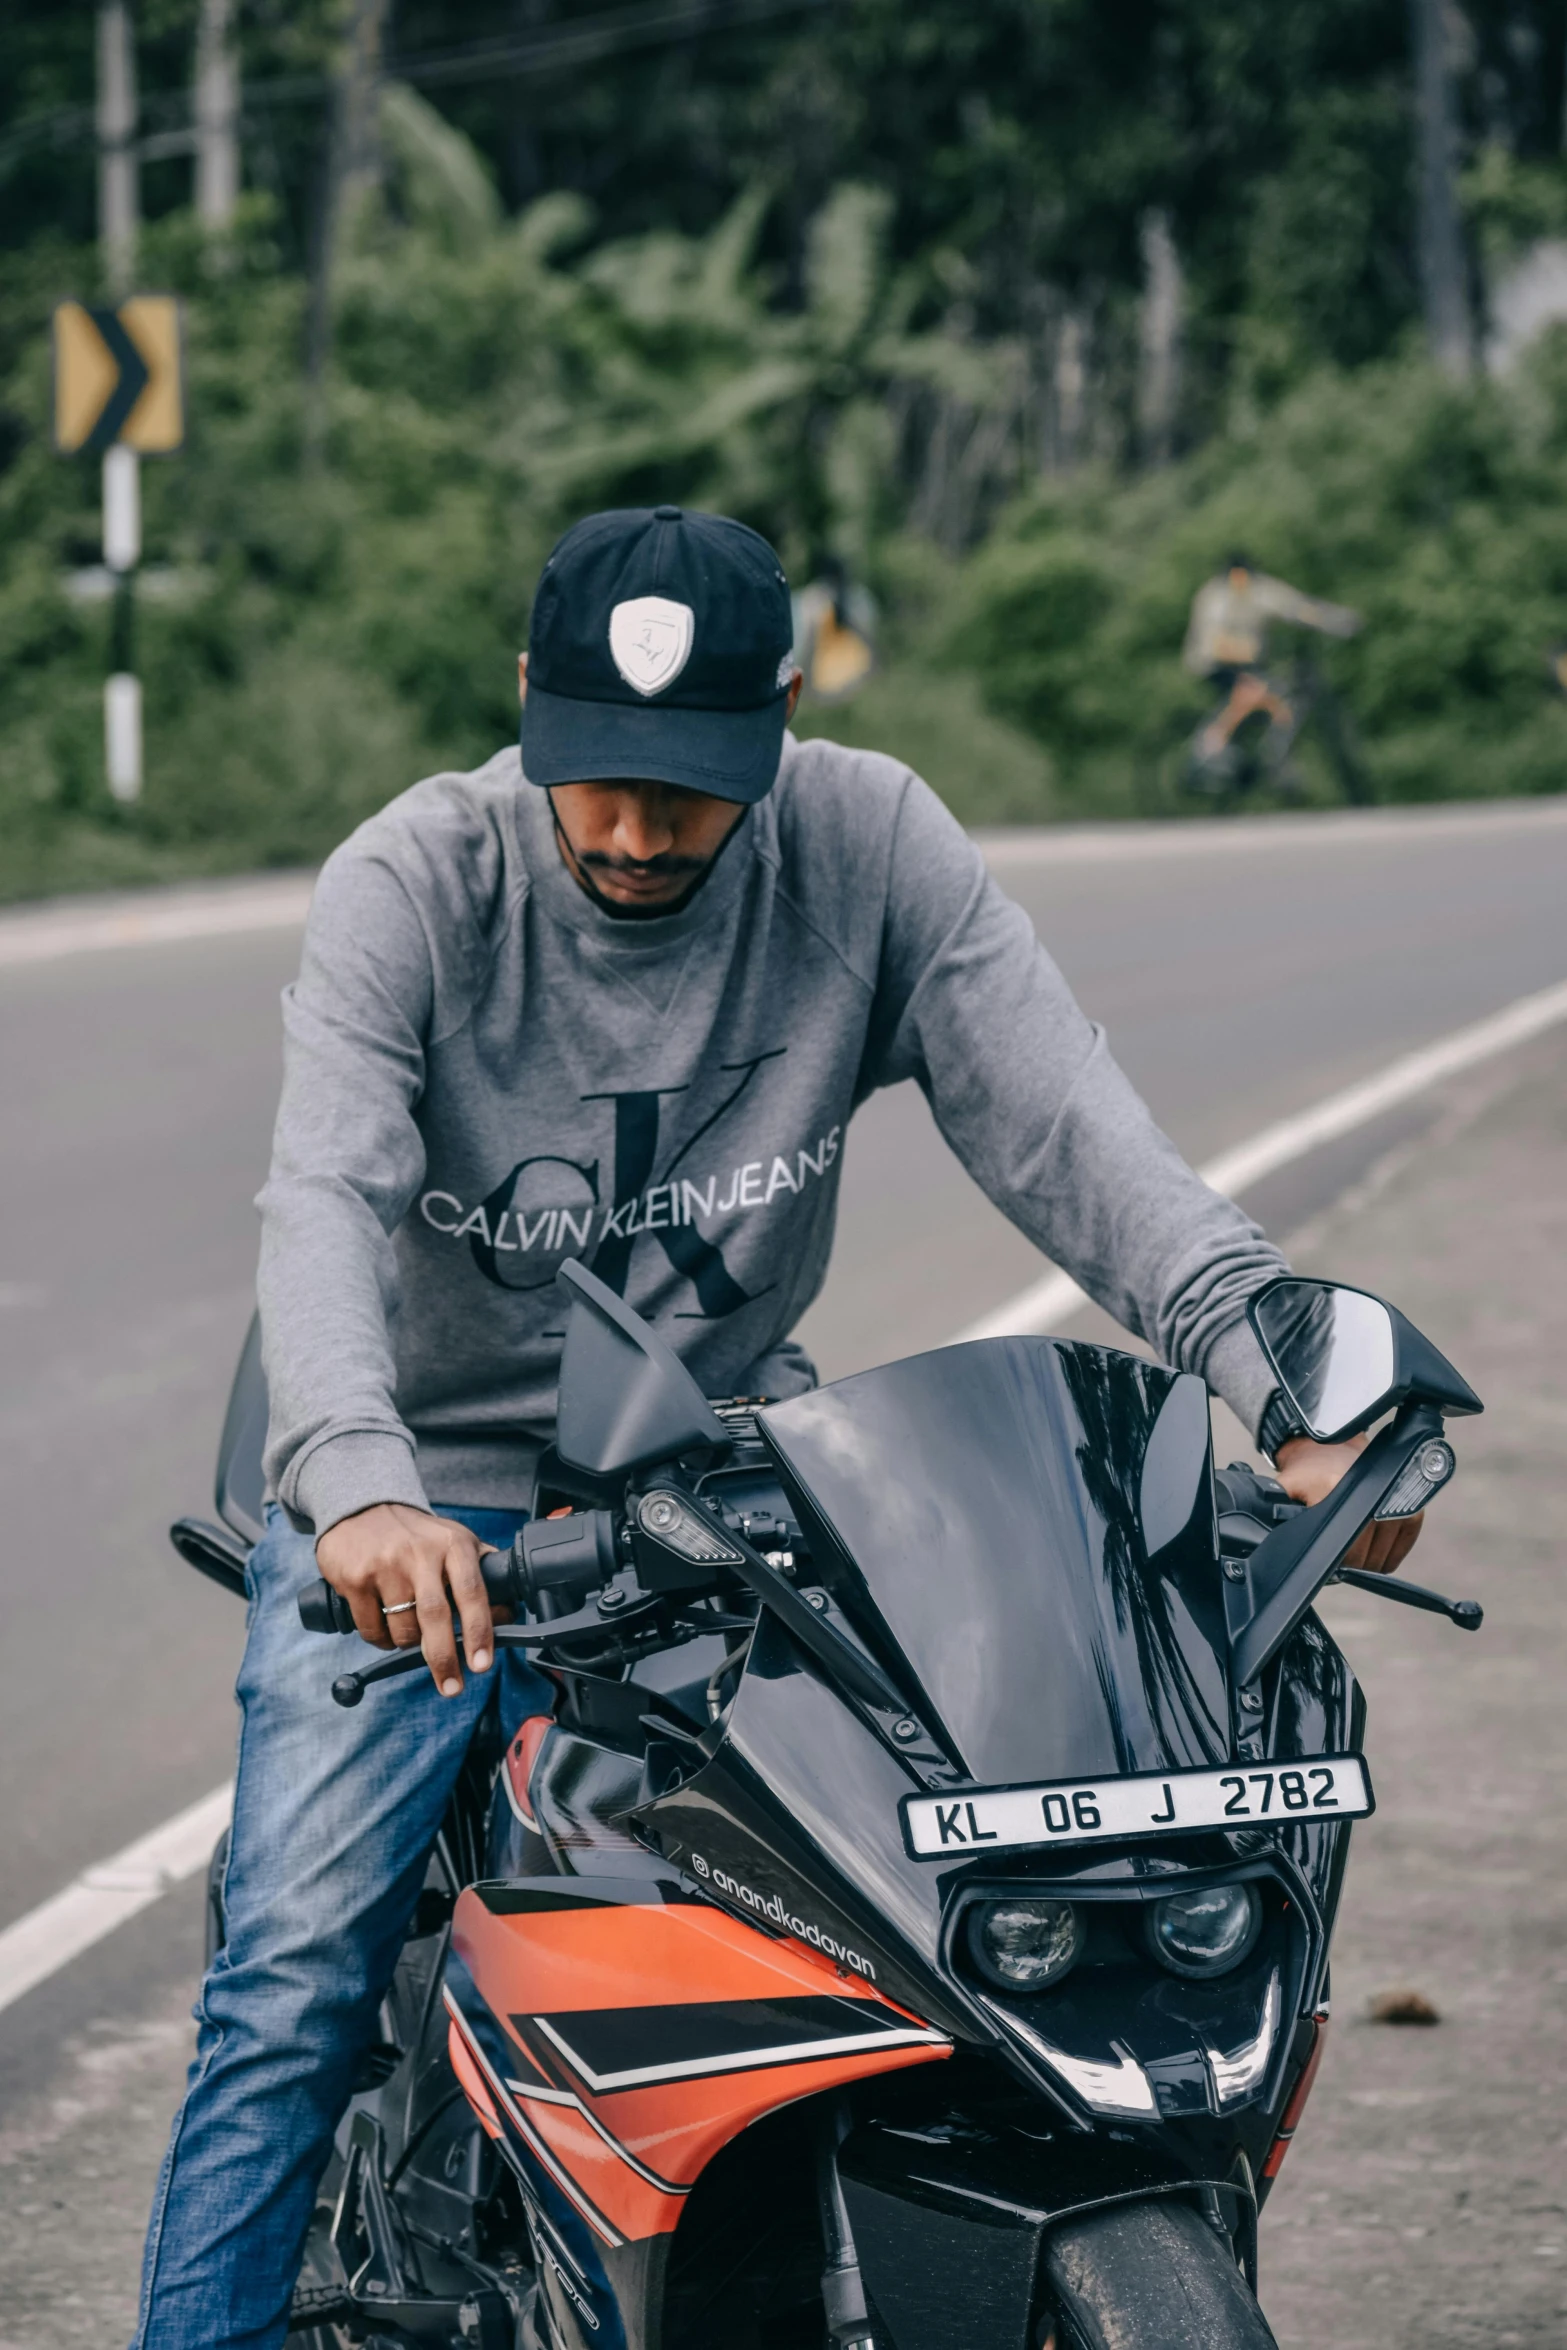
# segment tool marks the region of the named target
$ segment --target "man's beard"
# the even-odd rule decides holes
[[[603,852],[578,850],[567,835],[551,800],[551,811],[558,843],[570,868],[574,866],[582,885],[594,904],[611,918],[632,921],[663,918],[682,911],[712,872],[737,825],[711,857],[703,858],[669,852],[642,863]],[[638,878],[680,879],[686,883],[670,897],[647,904],[628,903],[608,896],[594,884],[594,872],[624,874]]]

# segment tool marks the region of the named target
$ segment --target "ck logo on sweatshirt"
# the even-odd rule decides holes
[[[613,1190],[605,1193],[598,1159],[586,1164],[552,1154],[534,1154],[517,1163],[486,1197],[470,1207],[450,1191],[430,1190],[419,1202],[423,1221],[438,1234],[465,1242],[480,1273],[498,1287],[519,1292],[549,1288],[565,1256],[578,1255],[618,1294],[625,1295],[634,1247],[645,1234],[691,1284],[696,1306],[678,1319],[721,1319],[752,1300],[727,1268],[718,1236],[739,1217],[769,1210],[821,1181],[836,1161],[842,1134],[838,1125],[785,1156],[714,1163],[700,1148],[751,1087],[759,1071],[786,1047],[722,1068],[735,1081],[715,1110],[660,1167],[661,1104],[689,1088],[603,1093],[581,1098],[611,1105],[614,1124]]]

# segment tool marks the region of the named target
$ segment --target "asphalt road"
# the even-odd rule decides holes
[[[0,1488],[7,1666],[0,1771],[14,1798],[0,1817],[0,1925],[214,1784],[229,1770],[239,1609],[177,1563],[162,1536],[172,1514],[205,1504],[224,1391],[248,1308],[255,1240],[250,1202],[263,1173],[277,1073],[277,992],[294,960],[295,940],[281,933],[149,947],[0,970],[0,1085],[11,1112],[0,1135]],[[1177,1141],[1198,1160],[1450,1028],[1567,974],[1567,827],[1547,808],[1536,821],[1279,828],[1266,848],[1168,855],[1160,837],[1103,855],[1068,842],[1004,855],[997,866]],[[938,1341],[1036,1276],[1040,1260],[979,1196],[944,1149],[919,1098],[906,1088],[869,1106],[850,1135],[835,1269],[805,1331],[827,1375]],[[164,2111],[198,1918],[187,1887],[0,2016],[0,2102],[17,2118],[11,2149],[53,2144],[84,2115]],[[1435,1111],[1415,1112],[1274,1182],[1256,1204],[1271,1229],[1288,1232]],[[98,2341],[106,2304],[90,2293],[78,2327],[62,2287],[25,2343]],[[0,2350],[6,2350],[16,2304],[0,2298]],[[68,2238],[73,2191],[55,2200]]]

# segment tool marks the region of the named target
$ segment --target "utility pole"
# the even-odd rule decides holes
[[[126,804],[139,798],[142,782],[141,686],[134,667],[135,576],[141,553],[139,459],[134,449],[115,444],[104,451],[102,466],[103,554],[113,585],[110,663],[104,701],[106,775],[112,796]],[[134,285],[139,205],[135,60],[132,22],[127,0],[102,0],[97,19],[97,124],[99,144],[99,238],[108,290],[116,301],[130,294]]]
[[[141,682],[135,668],[135,579],[141,553],[139,458],[135,451],[117,443],[103,455],[103,547],[105,564],[113,580],[110,664],[104,699],[106,777],[111,795],[123,804],[139,799],[143,780]]]
[[[97,102],[99,238],[108,290],[117,298],[130,292],[134,281],[139,208],[138,161],[136,150],[137,100],[132,22],[127,0],[102,0],[97,17]]]
[[[1466,264],[1456,190],[1458,132],[1450,38],[1452,0],[1409,0],[1418,125],[1419,217],[1419,263],[1428,346],[1435,362],[1456,381],[1466,379],[1474,361]]]
[[[201,0],[197,37],[194,106],[196,141],[195,201],[198,218],[209,233],[223,233],[232,223],[239,193],[240,157],[237,127],[239,104],[239,77],[232,37],[233,0]]]

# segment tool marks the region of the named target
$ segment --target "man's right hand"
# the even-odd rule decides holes
[[[336,1524],[317,1542],[316,1555],[322,1577],[348,1601],[360,1637],[380,1649],[422,1647],[425,1660],[443,1697],[459,1696],[464,1682],[451,1620],[454,1603],[460,1618],[467,1661],[478,1673],[489,1669],[493,1648],[492,1615],[479,1564],[482,1547],[472,1532],[458,1523],[400,1504],[377,1504]]]

